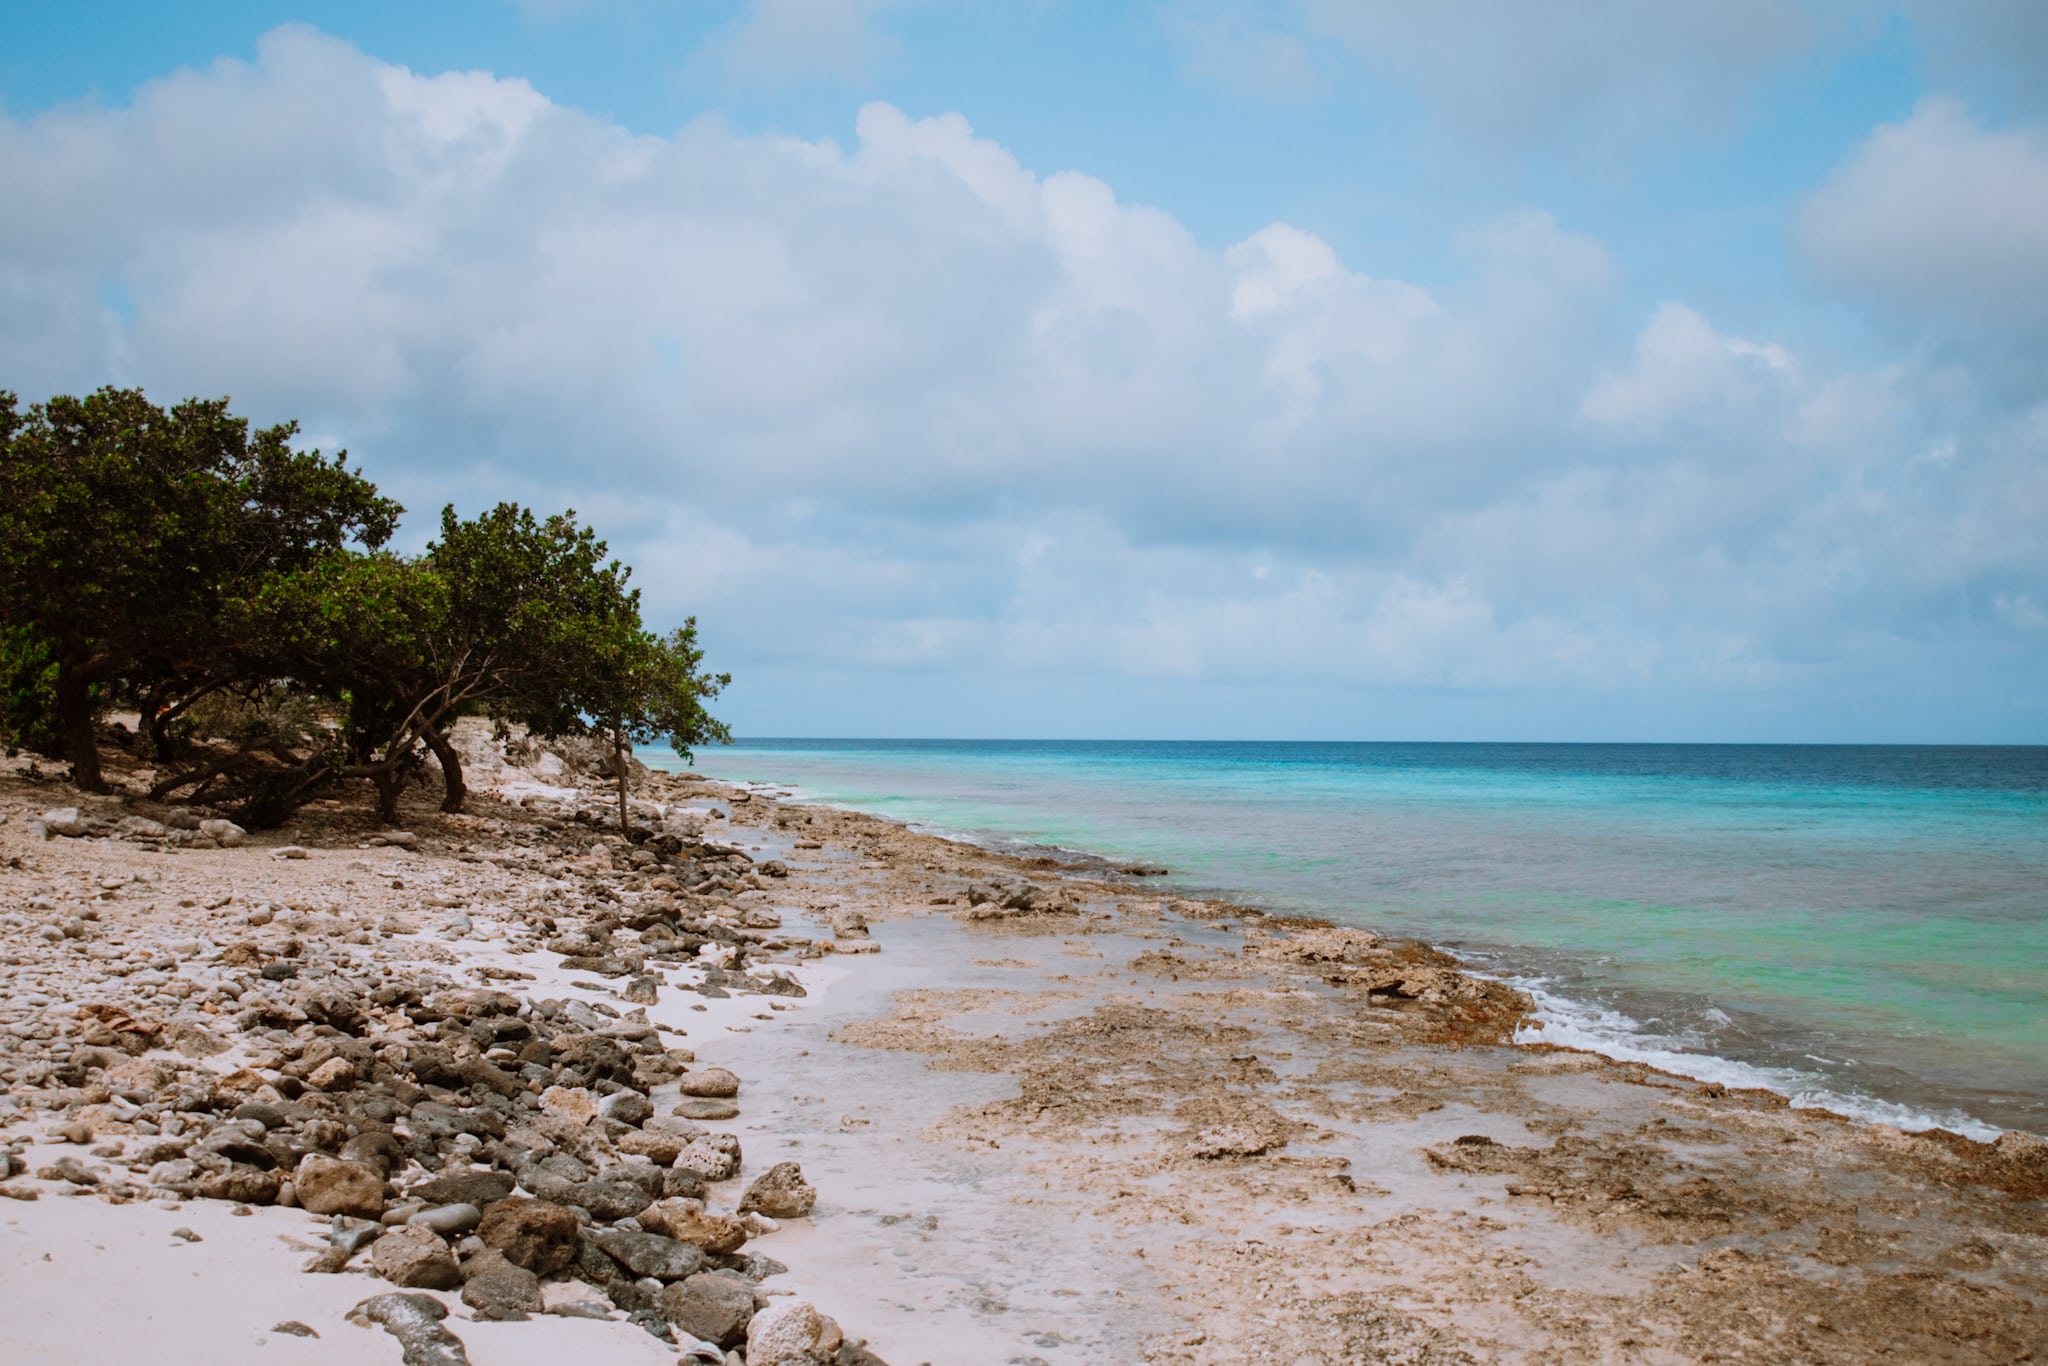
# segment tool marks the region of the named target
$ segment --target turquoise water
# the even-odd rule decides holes
[[[1425,938],[1540,993],[1544,1036],[1738,1083],[1766,1083],[1802,1099],[1910,1125],[2048,1127],[2048,748],[754,740],[699,753],[699,768],[717,777],[794,786],[807,796],[985,840],[1047,845],[1169,866],[1174,886]]]

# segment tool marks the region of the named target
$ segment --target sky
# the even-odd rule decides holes
[[[716,710],[741,735],[2048,743],[2048,6],[2028,0],[1720,0],[1705,2],[1438,0],[502,0],[0,4],[0,384],[28,401],[120,383],[164,401],[205,394],[350,457],[408,507],[407,544],[424,544],[442,505],[574,508],[633,567],[651,625],[695,615],[711,665],[735,676]]]

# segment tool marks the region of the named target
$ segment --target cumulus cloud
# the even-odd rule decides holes
[[[1222,698],[1319,697],[1316,730],[1375,729],[1344,710],[1353,689],[1448,697],[1606,697],[1649,709],[1679,686],[1749,696],[1980,640],[2040,651],[2036,605],[2048,600],[2048,418],[1997,419],[1943,374],[1904,365],[1847,373],[1674,304],[1613,325],[1615,267],[1601,244],[1533,209],[1475,225],[1453,245],[1462,273],[1429,286],[1358,269],[1316,233],[1275,222],[1220,250],[1091,176],[1029,168],[955,114],[920,119],[883,103],[863,109],[849,143],[739,134],[711,119],[667,137],[640,136],[489,73],[415,74],[302,27],[268,35],[254,63],[224,62],[148,84],[121,108],[74,105],[0,127],[0,376],[29,398],[117,379],[162,396],[232,392],[242,410],[333,435],[414,508],[506,498],[582,509],[638,567],[656,616],[698,611],[723,666],[742,676],[733,714],[743,728],[873,728],[1068,729],[1254,729],[1213,706]],[[806,691],[830,690],[837,710],[801,711]]]
[[[2048,343],[2048,135],[2035,128],[1987,129],[1954,99],[1928,98],[1905,121],[1877,128],[1806,205],[1800,222],[1806,247],[1818,271],[1918,329],[1942,338],[2016,337]]]

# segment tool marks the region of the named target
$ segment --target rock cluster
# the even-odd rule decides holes
[[[645,1017],[665,987],[713,996],[803,994],[794,978],[759,965],[807,948],[774,935],[780,919],[738,899],[768,884],[740,850],[705,842],[693,820],[638,802],[631,839],[602,833],[600,809],[558,805],[537,817],[449,822],[484,839],[451,849],[456,869],[481,863],[546,881],[550,890],[496,920],[511,953],[549,951],[562,967],[614,982],[625,1012],[603,1001],[518,994],[516,969],[484,985],[463,984],[441,971],[452,960],[441,944],[477,931],[467,909],[503,887],[438,871],[449,861],[378,870],[352,862],[348,885],[385,884],[367,911],[261,896],[258,869],[327,855],[309,831],[269,847],[228,821],[177,810],[144,816],[111,804],[23,812],[31,859],[39,841],[103,850],[90,872],[35,867],[16,856],[0,903],[0,1183],[27,1173],[14,1123],[41,1120],[43,1135],[81,1146],[33,1175],[107,1200],[215,1199],[296,1206],[330,1221],[329,1246],[306,1269],[320,1274],[362,1264],[401,1292],[456,1292],[477,1319],[622,1315],[707,1361],[874,1361],[831,1327],[775,1328],[758,1350],[751,1344],[763,1281],[785,1269],[747,1244],[778,1220],[806,1215],[817,1195],[794,1163],[779,1163],[721,1210],[715,1188],[741,1174],[738,1137],[706,1126],[736,1114],[742,1079],[693,1055]],[[424,1359],[460,1360],[442,1305],[429,1294],[378,1297],[360,1308]],[[237,849],[232,890],[206,893],[175,874],[183,863],[136,856]],[[422,839],[388,830],[358,841],[381,855],[423,856]],[[695,981],[671,988],[666,972],[687,968]],[[35,1199],[37,1190],[0,1185],[0,1193]]]

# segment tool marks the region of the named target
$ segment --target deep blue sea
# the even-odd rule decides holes
[[[1045,845],[1168,866],[1170,885],[1426,939],[1539,994],[1543,1037],[1737,1084],[1767,1084],[1800,1100],[1916,1128],[1938,1122],[1984,1136],[1995,1126],[2048,1131],[2048,748],[1489,744],[754,740],[699,752],[698,768],[716,777],[787,786],[803,796],[986,842]]]

